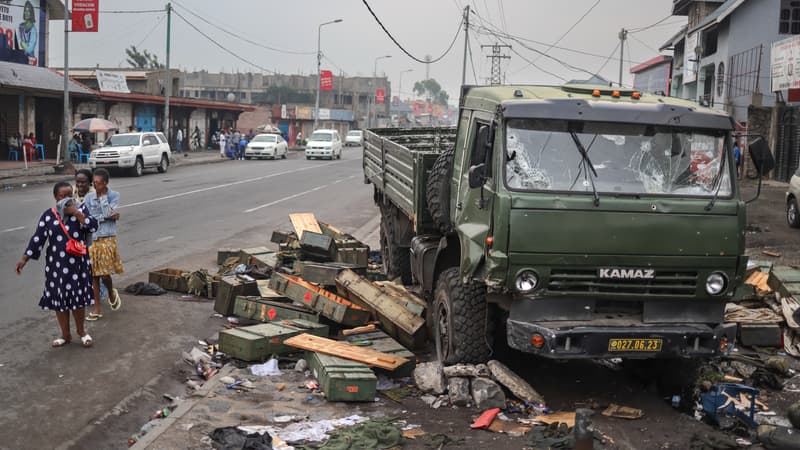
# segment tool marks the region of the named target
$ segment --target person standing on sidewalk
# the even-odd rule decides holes
[[[73,240],[85,244],[87,236],[97,228],[98,223],[85,206],[79,208],[72,196],[72,189],[68,182],[62,181],[54,184],[53,192],[56,206],[45,211],[40,218],[35,233],[31,238],[24,254],[16,265],[15,271],[19,276],[30,258],[36,260],[41,256],[42,249],[46,246],[45,274],[46,278],[44,289],[39,305],[42,309],[55,311],[62,336],[52,341],[52,347],[61,347],[71,342],[70,321],[70,310],[74,319],[77,332],[84,347],[90,347],[94,342],[84,328],[85,308],[95,303],[91,287],[91,274],[89,257],[84,248],[82,256],[79,248],[67,244]]]
[[[182,152],[183,150],[183,133],[182,131],[179,127],[176,134],[176,148],[177,152]]]
[[[93,180],[95,191],[87,194],[85,201],[88,210],[98,221],[98,226],[92,237],[92,244],[89,248],[89,253],[91,257],[94,298],[100,299],[100,283],[104,284],[109,294],[109,305],[113,311],[121,307],[121,299],[117,290],[113,288],[112,274],[123,274],[123,268],[117,245],[117,235],[116,224],[120,216],[117,210],[119,206],[120,197],[119,193],[108,188],[110,178],[107,170],[100,168],[94,172]],[[89,313],[87,320],[94,321],[103,317],[99,300],[94,303],[93,311]]]
[[[226,155],[226,150],[227,136],[225,130],[222,130],[219,135],[219,141],[220,157],[224,158],[228,155]]]

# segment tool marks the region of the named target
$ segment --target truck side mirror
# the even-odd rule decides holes
[[[749,152],[758,176],[758,186],[756,195],[745,203],[749,203],[759,198],[760,194],[763,176],[765,175],[775,168],[775,161],[770,147],[762,137],[759,137],[749,144]]]
[[[469,170],[469,187],[474,189],[483,186],[486,180],[486,167],[487,167],[485,163],[481,163],[476,165],[471,166]]]

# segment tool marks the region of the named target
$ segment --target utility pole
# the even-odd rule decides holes
[[[492,54],[486,57],[491,59],[491,74],[490,85],[500,85],[502,82],[502,76],[500,64],[502,59],[510,59],[510,56],[501,54],[503,48],[511,49],[511,45],[501,45],[496,43],[492,45],[482,45],[481,48],[484,48],[488,47],[492,49]]]
[[[425,55],[425,61],[426,61],[425,65],[426,69],[425,70],[425,78],[426,80],[430,79],[430,73],[429,75],[430,69],[430,62],[432,59],[431,55]]]
[[[170,100],[172,87],[170,69],[171,36],[171,12],[172,10],[171,3],[167,3],[166,7],[167,17],[166,48],[166,60],[165,83],[165,102],[164,125],[164,131],[169,142],[171,140],[170,105]]]
[[[464,86],[465,85],[467,62],[467,56],[469,40],[469,20],[470,6],[466,5],[464,12],[464,28],[465,32],[464,47],[463,55],[462,74],[462,78],[461,85]]]
[[[624,45],[627,38],[628,30],[622,28],[619,34],[620,44],[620,50],[619,73],[619,79],[618,83],[620,87],[622,86],[623,76],[623,71],[624,49]]]
[[[64,65],[63,74],[64,78],[63,107],[63,119],[61,137],[61,145],[58,150],[56,164],[58,164],[61,155],[68,155],[69,132],[70,114],[69,89],[69,64],[68,53],[69,19],[70,15],[68,5],[70,0],[64,0]]]

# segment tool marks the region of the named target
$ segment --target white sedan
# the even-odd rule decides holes
[[[258,158],[258,159],[265,158],[274,159],[281,158],[285,159],[287,157],[288,145],[281,135],[275,134],[258,134],[247,145],[245,152],[245,159]]]

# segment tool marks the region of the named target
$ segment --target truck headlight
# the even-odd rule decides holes
[[[705,288],[707,293],[711,295],[718,295],[724,292],[727,286],[727,278],[724,273],[720,272],[713,272],[708,276],[706,280],[706,284]]]
[[[515,282],[515,286],[518,292],[525,294],[530,292],[534,290],[538,287],[539,280],[538,276],[534,271],[528,270],[524,270],[517,275]]]

